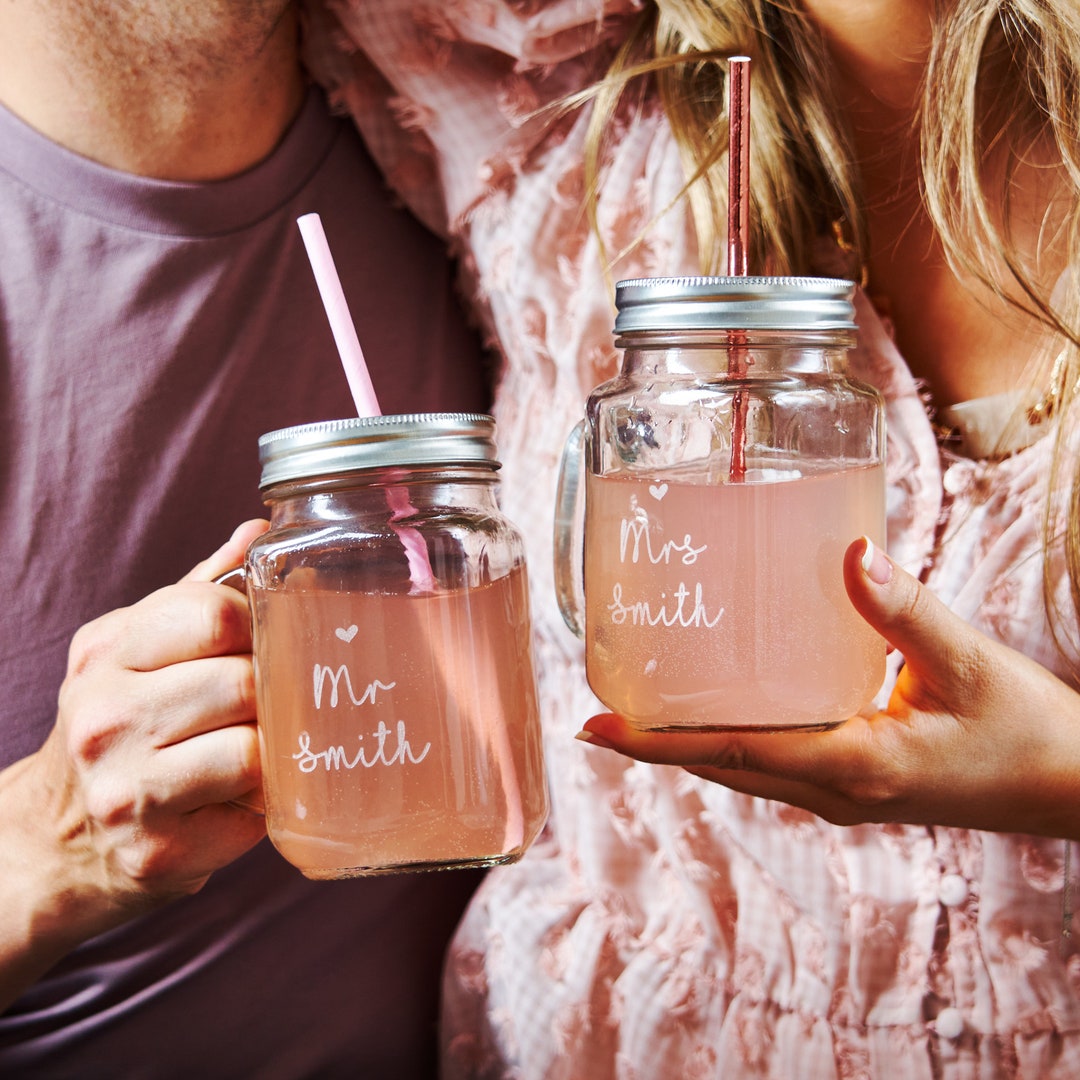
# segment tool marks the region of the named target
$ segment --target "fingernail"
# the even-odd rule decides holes
[[[861,567],[870,580],[879,585],[887,584],[892,580],[893,568],[891,561],[873,543],[869,538],[864,536],[865,547],[861,562]]]
[[[584,729],[575,734],[575,738],[588,744],[610,749],[614,749],[614,745],[602,737],[588,730]]]

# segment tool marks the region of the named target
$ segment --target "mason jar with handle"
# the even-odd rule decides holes
[[[585,638],[587,679],[604,705],[645,730],[822,729],[838,724],[872,700],[884,679],[885,643],[855,612],[844,590],[843,559],[847,546],[862,535],[885,545],[884,408],[879,392],[849,376],[846,360],[855,335],[852,282],[826,278],[698,277],[629,280],[617,284],[616,345],[624,351],[620,373],[590,394],[584,418],[565,449],[556,514],[556,588],[566,624]]]
[[[305,425],[268,433],[260,439],[261,491],[271,512],[270,529],[250,546],[242,576],[252,609],[258,721],[268,835],[281,854],[308,876],[319,879],[515,862],[537,835],[547,815],[547,802],[531,645],[526,569],[521,535],[497,506],[494,422],[486,415],[445,413],[374,417]]]

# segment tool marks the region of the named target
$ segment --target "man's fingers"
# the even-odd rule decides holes
[[[138,671],[153,671],[170,665],[200,658],[249,653],[251,648],[250,614],[246,599],[234,590],[192,581],[162,588],[128,608],[114,611],[80,628],[73,639],[69,654],[69,674],[77,675],[103,665]]]
[[[211,874],[234,861],[265,837],[265,822],[261,817],[228,803],[210,802],[184,815],[172,815],[165,828],[147,828],[145,822],[133,823],[125,842],[114,844],[107,855],[119,888],[133,891],[144,900],[158,902],[196,892]]]
[[[168,746],[153,757],[151,769],[145,780],[148,789],[152,789],[160,805],[175,813],[186,814],[208,804],[228,803],[247,797],[261,784],[259,749],[255,723],[249,722],[220,728]]]
[[[249,657],[241,656],[226,656],[181,663],[144,675],[138,682],[139,701],[131,708],[145,718],[142,727],[152,745],[159,749],[214,731],[254,720],[256,715],[253,665]]]

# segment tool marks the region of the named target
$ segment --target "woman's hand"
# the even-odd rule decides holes
[[[258,797],[261,779],[256,731],[249,609],[243,594],[212,581],[241,562],[249,542],[267,527],[264,521],[242,525],[222,548],[178,582],[81,627],[72,642],[55,725],[41,750],[0,773],[0,1010],[15,993],[79,942],[170,899],[198,891],[211,873],[237,858],[265,835],[263,818],[242,805]]]
[[[895,822],[956,826],[1080,839],[1080,695],[1029,658],[982,635],[952,613],[932,593],[863,539],[848,547],[844,569],[847,591],[858,612],[906,659],[886,710],[853,717],[837,728],[822,732],[747,733],[647,733],[634,730],[621,717],[607,714],[590,719],[579,737],[644,761],[682,766],[699,776],[749,794],[780,800],[809,810],[834,823]]]

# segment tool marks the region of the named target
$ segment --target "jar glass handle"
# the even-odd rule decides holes
[[[245,566],[241,565],[232,569],[213,579],[215,584],[222,584],[230,587],[242,593],[247,594],[247,571]]]
[[[559,608],[565,623],[577,637],[584,637],[583,535],[584,527],[584,486],[581,478],[585,465],[585,421],[581,420],[572,430],[564,446],[559,470],[554,525],[554,581]]]

